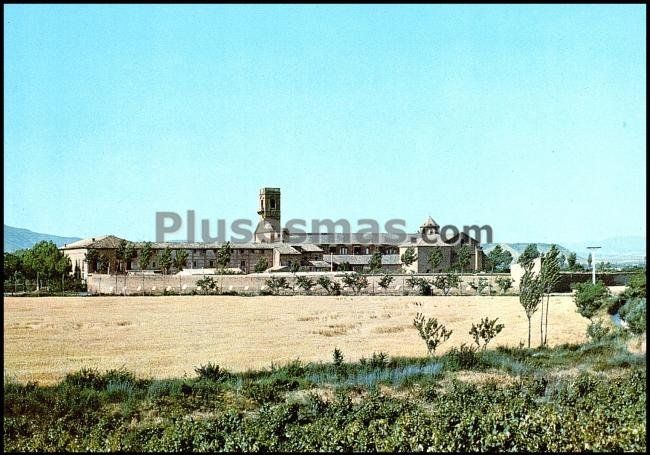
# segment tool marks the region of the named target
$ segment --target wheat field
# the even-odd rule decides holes
[[[341,348],[346,360],[356,360],[382,350],[392,356],[425,356],[426,347],[411,324],[417,312],[422,312],[427,317],[435,317],[453,331],[451,338],[440,346],[438,354],[472,339],[468,333],[472,323],[486,316],[499,319],[506,326],[489,347],[504,345],[515,346],[527,340],[528,327],[526,317],[517,297],[458,296],[438,297],[399,296],[317,297],[301,296],[281,297],[188,296],[187,297],[91,297],[4,298],[4,376],[20,382],[35,380],[44,385],[60,380],[66,373],[90,366],[102,370],[123,367],[144,378],[195,376],[194,367],[211,362],[233,371],[264,368],[296,359],[303,361],[330,361],[334,347]],[[551,296],[549,320],[549,344],[584,341],[588,320],[577,314],[571,295]],[[539,311],[532,319],[532,346],[539,345]]]

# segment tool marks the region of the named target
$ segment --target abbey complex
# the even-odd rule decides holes
[[[252,273],[258,263],[266,261],[268,265],[266,272],[285,271],[294,264],[298,264],[303,271],[330,271],[345,270],[362,271],[366,269],[374,252],[381,253],[382,271],[404,270],[419,273],[439,272],[449,268],[455,263],[459,248],[466,246],[470,252],[470,260],[466,271],[478,271],[482,269],[484,255],[478,241],[462,231],[445,240],[441,235],[439,225],[429,216],[416,233],[404,235],[384,233],[293,233],[281,228],[281,201],[279,188],[262,188],[260,192],[258,213],[261,217],[252,242],[231,244],[232,250],[229,267],[239,273]],[[65,245],[60,248],[71,260],[74,272],[85,278],[99,268],[97,262],[89,263],[85,257],[91,249],[106,260],[105,269],[111,274],[121,266],[116,253],[122,239],[112,235],[85,239]],[[180,250],[187,250],[185,269],[201,269],[203,273],[214,273],[218,251],[223,243],[187,242],[151,242],[150,245],[154,253],[148,269],[148,273],[162,273],[159,257],[167,247],[174,253]],[[433,271],[427,259],[433,248],[439,248],[443,258]],[[412,248],[418,259],[408,266],[402,263],[401,257],[408,248]],[[139,271],[137,255],[126,266],[126,271]],[[143,247],[145,242],[133,242],[137,254]]]

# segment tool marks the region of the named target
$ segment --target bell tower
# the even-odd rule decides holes
[[[255,231],[255,242],[269,242],[280,241],[281,237],[280,222],[281,217],[280,194],[280,188],[270,188],[266,187],[261,189],[259,195],[259,208],[257,212],[260,216],[260,220]]]

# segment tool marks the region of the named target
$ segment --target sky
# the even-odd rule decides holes
[[[186,239],[187,210],[195,210],[198,240],[202,218],[216,231],[217,220],[256,219],[260,187],[282,188],[282,219],[348,219],[354,229],[359,219],[404,219],[412,232],[430,215],[441,225],[491,225],[496,242],[575,242],[624,235],[645,236],[646,200],[646,5],[193,5],[4,5],[4,223],[54,235],[85,237],[112,234],[132,240],[155,240],[156,212],[176,212],[183,218],[182,230],[166,239]]]

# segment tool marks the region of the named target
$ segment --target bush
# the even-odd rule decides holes
[[[343,362],[343,355],[340,349],[339,348],[335,348],[333,352],[333,363],[337,368],[342,366]]]
[[[464,343],[463,342],[459,348],[454,347],[444,356],[450,369],[463,369],[470,370],[475,368],[480,365],[479,359],[476,353],[477,349],[470,345],[469,346]]]
[[[369,363],[370,368],[377,369],[382,369],[387,367],[388,363],[388,355],[382,351],[378,353],[373,353]]]
[[[592,322],[588,327],[586,332],[589,339],[595,342],[599,342],[605,339],[610,332],[610,328],[602,324],[602,321],[595,322],[597,323]]]
[[[278,295],[282,289],[289,289],[290,287],[286,278],[284,277],[273,277],[266,280],[266,286],[269,288],[273,295]]]
[[[594,315],[603,305],[609,295],[609,290],[602,281],[597,281],[594,285],[590,282],[580,283],[576,283],[571,286],[576,292],[574,299],[576,305],[579,313],[584,317],[591,319]]]
[[[426,278],[413,277],[406,280],[410,287],[418,289],[419,295],[426,296],[430,296],[433,294],[431,284]]]
[[[629,300],[621,307],[619,312],[621,319],[625,321],[628,325],[629,330],[633,333],[640,334],[646,331],[646,298],[633,298]]]
[[[483,349],[485,350],[488,343],[505,327],[504,324],[497,324],[498,318],[490,320],[486,316],[476,325],[473,323],[469,333],[472,336],[478,348],[481,346],[481,341],[483,341]]]
[[[645,270],[634,274],[630,279],[628,283],[628,286],[624,292],[626,298],[646,298],[646,277]]]
[[[194,369],[200,379],[204,379],[212,381],[220,381],[228,377],[228,372],[220,368],[219,365],[213,364],[209,362],[207,365],[202,365]]]
[[[500,290],[501,290],[502,294],[504,294],[511,288],[514,281],[513,279],[506,277],[497,277],[495,281]]]
[[[430,355],[434,354],[436,349],[439,344],[447,340],[453,332],[452,329],[448,331],[444,325],[439,323],[436,318],[430,318],[425,322],[424,316],[419,312],[413,322],[414,327],[417,329],[420,336],[425,342],[428,351]]]

